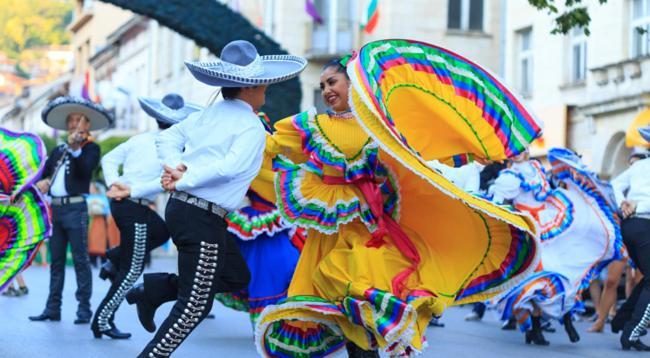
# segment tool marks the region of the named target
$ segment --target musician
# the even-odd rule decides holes
[[[68,132],[67,141],[52,150],[47,160],[41,178],[36,184],[39,190],[51,196],[53,227],[52,236],[49,241],[52,262],[51,264],[49,293],[45,309],[40,315],[29,317],[33,321],[59,321],[61,317],[62,294],[67,247],[70,243],[77,282],[77,290],[75,294],[78,301],[75,324],[88,324],[92,316],[90,301],[92,286],[91,270],[87,247],[88,214],[84,195],[88,194],[92,176],[99,163],[100,155],[100,148],[92,139],[90,131],[107,127],[113,120],[103,108],[91,102],[73,97],[59,97],[47,105],[42,114],[43,121],[48,125]]]

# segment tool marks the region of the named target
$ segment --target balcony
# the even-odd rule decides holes
[[[76,5],[74,17],[72,21],[68,27],[68,30],[75,33],[91,20],[94,14],[95,0],[78,0]]]

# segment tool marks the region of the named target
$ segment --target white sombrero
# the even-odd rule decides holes
[[[180,122],[192,113],[199,111],[203,109],[201,106],[194,104],[185,102],[182,96],[174,93],[169,93],[161,99],[143,97],[139,97],[138,100],[142,108],[146,113],[157,121],[160,122],[172,125]]]
[[[56,129],[67,130],[67,119],[70,114],[75,113],[80,113],[84,115],[90,120],[90,131],[102,129],[110,126],[113,122],[112,116],[107,112],[105,108],[100,105],[79,97],[65,96],[60,96],[49,102],[47,106],[43,109],[41,116],[43,121],[49,126]]]
[[[273,84],[287,80],[297,76],[305,69],[307,62],[304,58],[290,55],[278,55],[260,56],[254,45],[247,41],[239,40],[231,42],[224,47],[219,60],[208,62],[185,62],[187,67],[195,78],[201,82],[212,86],[227,87],[244,87]]]

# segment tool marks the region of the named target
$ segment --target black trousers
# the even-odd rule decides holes
[[[178,276],[171,274],[159,274],[145,275],[144,283],[146,299],[156,306],[168,301],[177,300],[169,315],[161,325],[153,338],[138,357],[167,357],[178,347],[211,310],[216,293],[237,291],[246,288],[250,280],[250,273],[234,238],[228,233],[226,221],[217,215],[173,198],[167,204],[165,218],[173,240],[178,249]]]
[[[133,286],[142,273],[144,266],[145,253],[152,250],[166,242],[170,236],[164,221],[157,213],[148,207],[128,200],[117,201],[113,200],[110,205],[112,214],[120,231],[120,245],[111,250],[109,258],[117,269],[117,275],[103,300],[98,307],[92,323],[91,328],[103,331],[109,330],[113,325],[113,318],[116,311],[124,299],[126,294]]]
[[[77,285],[75,296],[78,302],[77,316],[81,318],[89,318],[92,314],[90,306],[90,299],[92,291],[92,278],[88,250],[87,238],[88,232],[88,218],[86,202],[72,204],[52,206],[53,231],[49,241],[49,246],[51,257],[50,282],[49,293],[46,304],[45,313],[54,314],[60,314],[62,302],[62,292],[64,284],[66,256],[68,244],[70,244],[76,277]]]
[[[631,259],[644,276],[644,278],[634,289],[631,295],[623,306],[621,315],[631,311],[631,316],[624,326],[623,334],[628,336],[626,338],[632,341],[638,340],[640,334],[643,329],[647,327],[650,322],[650,219],[636,218],[630,218],[623,221],[621,226],[623,239]]]

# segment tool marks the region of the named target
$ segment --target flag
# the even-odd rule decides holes
[[[305,11],[310,15],[314,22],[320,24],[324,23],[322,18],[319,14],[313,2],[313,0],[306,0],[305,7]]]
[[[372,33],[376,27],[379,19],[379,13],[378,0],[371,0],[368,6],[366,17],[366,21],[363,26],[363,30],[368,34]]]
[[[82,88],[81,97],[87,100],[93,100],[91,99],[90,90],[90,74],[88,70],[85,73],[84,78],[84,82]]]

